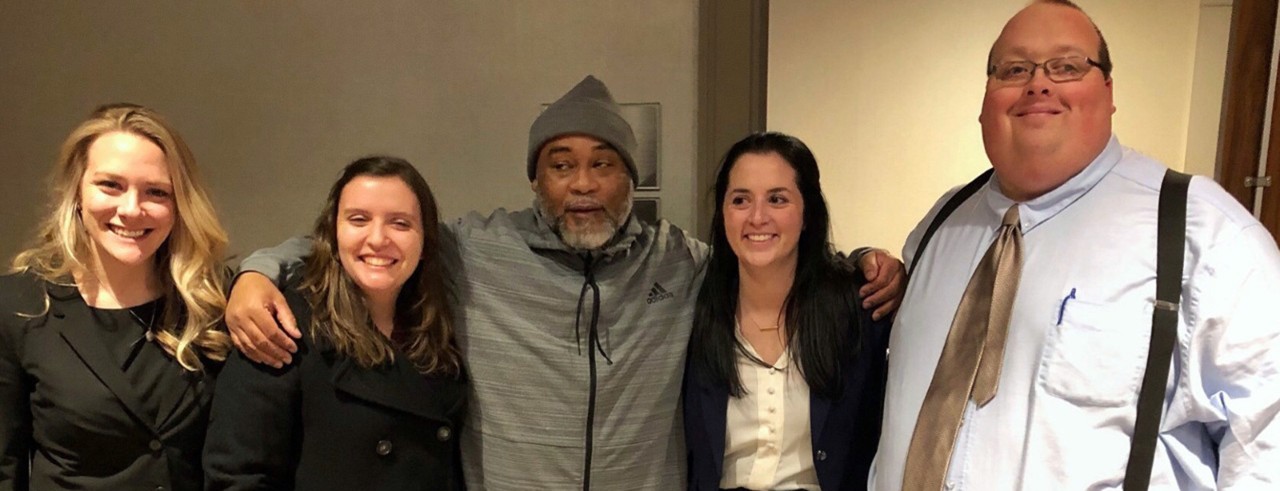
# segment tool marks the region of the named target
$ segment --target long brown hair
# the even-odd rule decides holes
[[[725,228],[724,206],[732,170],[745,154],[761,155],[776,154],[795,171],[795,183],[803,203],[803,225],[798,242],[796,272],[784,303],[786,344],[791,357],[796,362],[805,381],[813,393],[831,398],[839,396],[844,383],[841,379],[841,360],[844,353],[857,352],[864,326],[851,329],[850,325],[858,322],[855,298],[857,273],[844,267],[837,260],[830,244],[830,215],[821,188],[819,166],[811,150],[799,138],[776,132],[754,133],[735,143],[722,159],[715,184],[716,205],[712,222],[712,251],[705,278],[698,294],[689,351],[690,363],[701,366],[713,384],[727,388],[731,396],[741,397],[749,391],[742,383],[736,360],[740,353],[757,364],[768,365],[749,353],[746,346],[736,336],[740,289],[740,259],[731,246]]]
[[[420,373],[456,375],[460,372],[461,357],[454,341],[451,291],[447,286],[440,252],[439,219],[436,201],[426,181],[412,165],[403,159],[386,156],[369,156],[348,164],[330,190],[324,210],[317,220],[313,234],[313,252],[306,260],[302,288],[313,310],[312,338],[326,340],[340,354],[351,358],[361,367],[369,368],[394,361],[395,351],[391,343],[375,327],[361,291],[340,263],[336,238],[339,200],[345,186],[357,176],[397,177],[410,188],[418,200],[423,228],[422,259],[399,293],[396,302],[395,323],[396,339],[404,340],[400,347]]]
[[[164,153],[173,186],[177,220],[169,236],[155,254],[154,264],[163,285],[164,317],[157,329],[157,342],[188,371],[202,371],[201,357],[222,361],[232,345],[229,336],[218,328],[226,303],[224,291],[225,271],[222,262],[227,245],[227,235],[218,220],[210,198],[198,174],[195,158],[184,140],[163,117],[148,108],[133,104],[119,103],[99,107],[67,137],[61,149],[51,182],[51,208],[31,246],[17,255],[12,264],[14,271],[31,273],[50,283],[74,286],[74,276],[91,270],[92,245],[79,215],[81,182],[86,171],[88,150],[98,137],[115,131],[134,134],[157,145]]]

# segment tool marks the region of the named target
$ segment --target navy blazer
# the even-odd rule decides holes
[[[872,321],[869,313],[850,301],[851,319],[858,319],[850,328],[861,326],[860,346],[841,359],[843,390],[837,399],[829,399],[810,394],[810,425],[814,462],[820,486],[824,490],[865,490],[870,466],[878,445],[886,381],[887,349],[891,322],[887,319]],[[682,397],[686,444],[688,455],[689,490],[717,490],[722,476],[729,396],[727,387],[713,385],[697,363],[687,363]]]

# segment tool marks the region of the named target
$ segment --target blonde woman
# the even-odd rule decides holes
[[[66,138],[53,174],[51,210],[32,245],[13,260],[13,273],[0,279],[0,490],[53,489],[201,489],[202,479],[200,458],[213,390],[212,378],[231,345],[228,335],[217,329],[225,305],[223,257],[227,240],[198,177],[193,156],[181,137],[157,113],[134,104],[116,104],[97,109]]]

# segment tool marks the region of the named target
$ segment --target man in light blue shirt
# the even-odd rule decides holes
[[[924,229],[955,190],[942,197],[909,238],[903,253],[908,264],[919,262],[894,325],[883,433],[870,484],[877,490],[901,490],[907,453],[922,405],[963,292],[1009,207],[1018,206],[1023,237],[1021,277],[1009,324],[1002,369],[995,398],[980,409],[968,402],[943,480],[945,489],[999,490],[1118,489],[1123,481],[1139,390],[1146,363],[1155,293],[1157,198],[1166,166],[1121,145],[1111,130],[1113,80],[1105,40],[1087,15],[1071,2],[1041,1],[1028,6],[1009,21],[992,48],[980,124],[995,176],[951,213],[921,254],[916,254]],[[1165,397],[1150,486],[1157,489],[1280,489],[1280,342],[1280,252],[1262,225],[1213,181],[1195,177],[1189,190],[1184,268],[1176,345]]]

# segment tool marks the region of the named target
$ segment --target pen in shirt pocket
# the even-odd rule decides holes
[[[1068,302],[1076,297],[1076,289],[1077,288],[1073,287],[1069,294],[1063,299],[1060,305],[1058,319],[1056,325],[1061,326],[1066,307]]]

